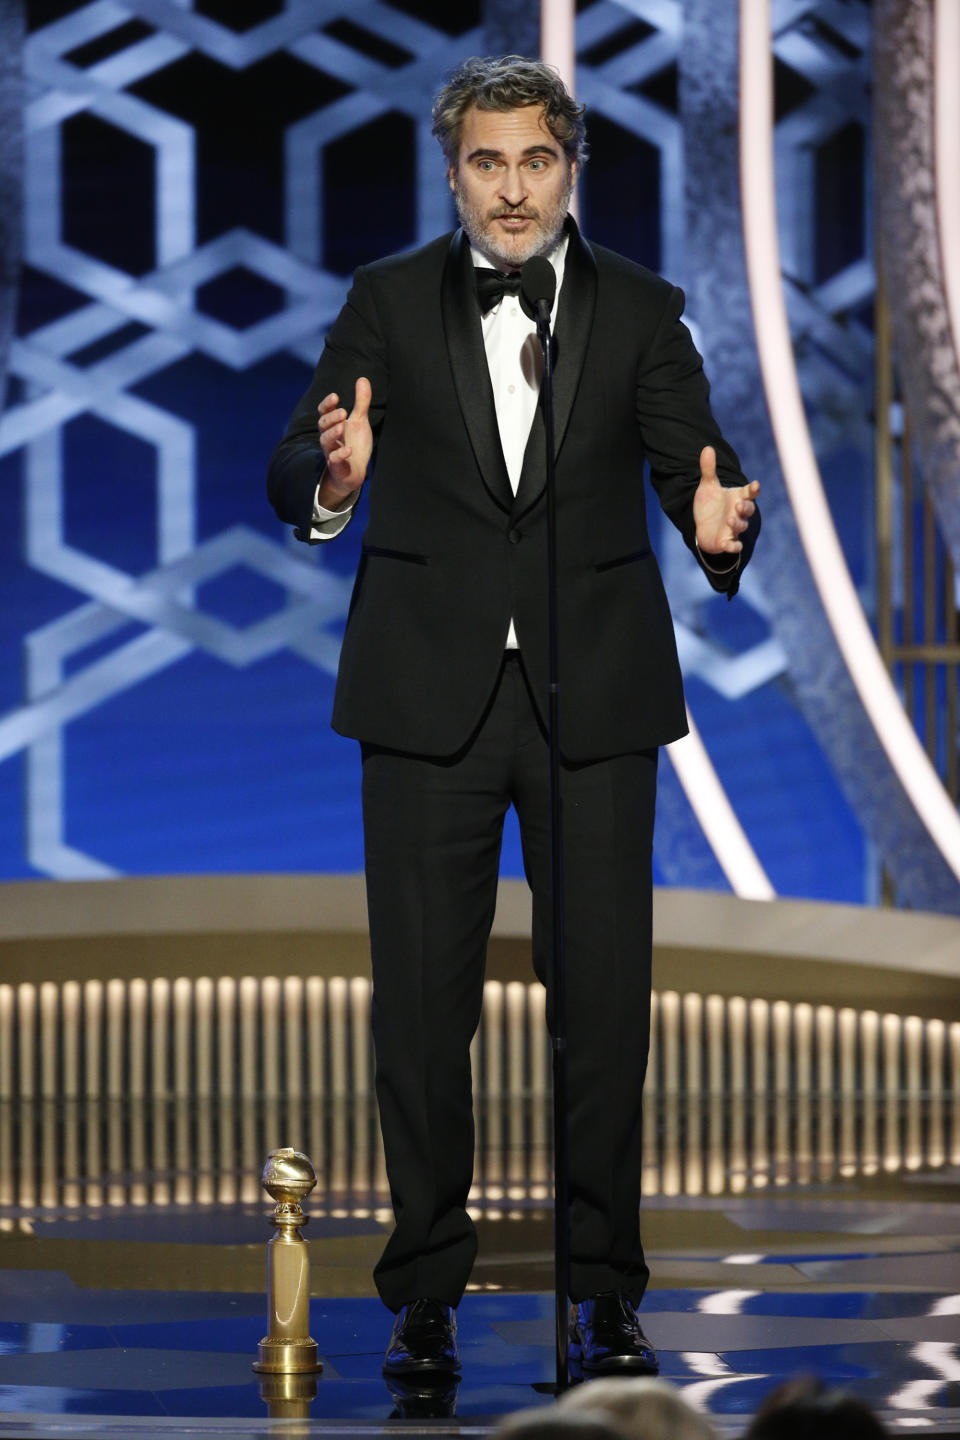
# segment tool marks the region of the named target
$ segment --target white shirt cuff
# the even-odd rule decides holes
[[[342,532],[351,519],[355,502],[345,509],[331,512],[319,503],[319,484],[314,497],[309,540],[316,541],[332,539]]]

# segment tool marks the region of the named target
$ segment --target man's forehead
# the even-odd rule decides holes
[[[535,104],[504,110],[486,110],[474,105],[465,113],[461,134],[460,152],[461,158],[479,149],[499,151],[516,150],[522,151],[533,146],[542,146],[558,152],[561,148],[547,125],[543,105]]]

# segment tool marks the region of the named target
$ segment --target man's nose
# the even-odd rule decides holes
[[[527,195],[526,186],[522,170],[518,169],[509,169],[504,172],[503,180],[501,186],[501,197],[505,203],[515,206],[522,204]]]

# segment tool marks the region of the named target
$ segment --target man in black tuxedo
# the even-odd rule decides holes
[[[469,1046],[480,1016],[485,948],[493,918],[503,814],[516,806],[534,909],[534,962],[541,977],[549,927],[545,479],[539,345],[516,297],[516,272],[528,257],[546,255],[558,275],[554,308],[563,830],[566,883],[571,1231],[571,1355],[590,1373],[658,1368],[635,1314],[648,1276],[639,1234],[641,1096],[649,1037],[652,844],[657,748],[687,731],[671,617],[647,530],[642,472],[646,457],[660,502],[715,587],[733,597],[759,528],[755,493],[712,417],[701,360],[681,319],[683,294],[654,273],[584,240],[566,210],[584,150],[584,119],[555,72],[535,61],[467,60],[438,98],[433,114],[462,228],[416,251],[360,268],[310,384],[270,465],[273,507],[308,543],[329,539],[345,525],[373,458],[369,520],[339,664],[333,725],[362,743],[365,857],[374,984],[373,1016],[378,1099],[397,1226],[374,1273],[381,1296],[397,1316],[384,1370],[393,1376],[457,1370],[454,1318],[477,1248],[466,1206],[474,1149]]]

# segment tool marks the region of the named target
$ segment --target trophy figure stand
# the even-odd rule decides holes
[[[257,1359],[252,1366],[257,1373],[272,1375],[292,1375],[315,1374],[323,1369],[317,1355],[317,1344],[309,1335],[309,1249],[299,1230],[308,1222],[300,1204],[317,1184],[317,1177],[309,1157],[291,1148],[282,1148],[269,1153],[262,1177],[263,1186],[277,1204],[270,1222],[277,1228],[268,1245],[268,1334],[259,1342]]]

